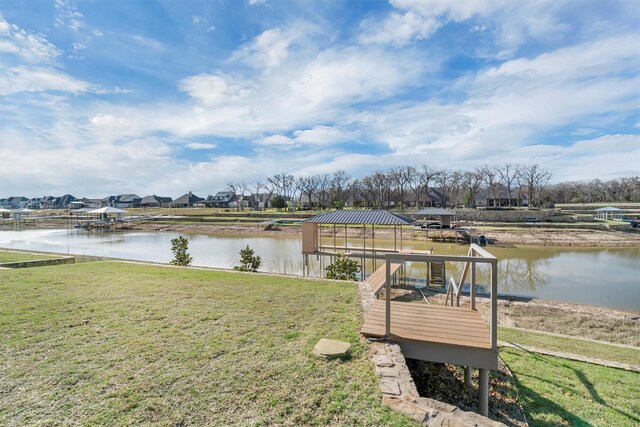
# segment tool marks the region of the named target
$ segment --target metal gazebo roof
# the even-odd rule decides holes
[[[455,210],[443,208],[427,208],[419,210],[414,214],[416,215],[435,215],[448,216],[452,216],[456,215],[456,214]]]
[[[304,222],[330,224],[362,224],[385,225],[409,225],[415,221],[410,218],[383,210],[337,210],[318,215],[308,219]]]
[[[613,207],[603,207],[601,208],[595,209],[596,212],[623,212],[624,210],[619,208]]]
[[[87,211],[87,213],[92,214],[97,214],[116,213],[114,214],[122,213],[126,213],[127,211],[112,207],[104,207],[102,208],[95,209],[93,210]]]

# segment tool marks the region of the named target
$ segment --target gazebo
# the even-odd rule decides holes
[[[594,219],[607,221],[608,220],[619,220],[623,218],[624,210],[619,208],[613,207],[603,207],[595,210],[596,214]]]
[[[309,255],[317,255],[321,261],[323,256],[333,257],[339,252],[346,252],[355,258],[360,258],[363,264],[365,259],[373,259],[375,268],[375,260],[384,260],[384,253],[403,251],[403,238],[402,227],[413,223],[414,219],[382,210],[337,210],[318,215],[308,219],[302,224],[302,239],[304,266],[308,266]],[[389,227],[393,226],[393,249],[375,248],[375,225]],[[349,244],[348,227],[362,227],[362,246],[355,244]],[[322,245],[320,237],[322,225],[332,226],[332,233],[333,240],[332,245]],[[367,247],[367,228],[370,224],[371,228],[371,242]],[[338,237],[339,230],[338,226],[343,229],[343,237]],[[400,227],[400,237],[399,242],[397,235],[398,227]]]
[[[99,209],[90,210],[85,213],[95,215],[100,215],[100,218],[105,221],[108,220],[108,214],[114,214],[117,221],[123,220],[124,213],[128,212],[127,211],[120,209],[108,206],[108,207],[99,208]]]
[[[452,209],[440,208],[427,208],[420,210],[415,213],[416,216],[431,217],[438,217],[443,228],[449,228],[451,225],[451,223],[456,221],[456,211]]]

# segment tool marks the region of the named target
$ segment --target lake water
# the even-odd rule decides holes
[[[640,310],[640,248],[509,247],[489,246],[488,250],[499,259],[499,292],[554,300]],[[166,263],[172,259],[170,240],[179,234],[170,232],[118,232],[106,233],[81,230],[32,230],[14,231],[0,231],[0,247],[29,250],[111,257]],[[238,262],[240,249],[248,245],[262,258],[261,271],[298,275],[302,273],[301,239],[294,237],[253,237],[194,235],[185,235],[189,240],[189,252],[193,257],[193,265],[224,268],[230,268]],[[463,245],[447,244],[405,240],[404,247],[418,249],[433,248],[436,254],[451,254],[466,255],[467,247]],[[425,277],[424,265],[417,264],[409,266],[408,276],[416,278]],[[459,279],[462,265],[447,264],[447,275]],[[488,283],[488,274],[486,270],[478,274],[478,283]],[[317,262],[312,264],[312,275],[319,275],[321,271]],[[374,266],[368,266],[366,271],[370,271]],[[376,245],[384,243],[376,240]],[[387,242],[391,247],[394,242]]]

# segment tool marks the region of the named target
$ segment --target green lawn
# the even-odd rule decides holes
[[[359,339],[360,318],[355,287],[347,284],[268,276],[110,262],[88,262],[82,264],[0,271],[0,425],[261,425],[414,425],[412,420],[381,406],[375,374],[363,343]],[[314,345],[322,336],[352,342],[352,357],[344,361],[322,361],[310,355]]]
[[[516,385],[520,395],[520,402],[525,410],[531,426],[631,426],[640,425],[640,374],[611,368],[531,353],[519,349],[505,348],[500,351],[501,357],[509,366],[514,374]]]
[[[577,339],[566,338],[520,330],[514,328],[498,327],[498,338],[505,341],[555,351],[571,353],[596,358],[631,364],[640,365],[640,349],[625,348],[602,343],[598,343]]]
[[[36,254],[30,253],[18,252],[3,250],[0,249],[0,263],[25,261],[46,259],[59,257],[54,255]]]

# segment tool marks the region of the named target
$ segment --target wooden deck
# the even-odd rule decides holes
[[[386,284],[386,264],[384,264],[363,281],[369,285],[374,295],[377,295],[380,291]],[[391,273],[392,277],[402,266],[402,264],[396,263],[390,263]]]
[[[467,308],[429,305],[417,303],[395,302],[391,301],[391,339],[399,343],[406,357],[439,362],[443,362],[489,369],[497,369],[497,352],[492,350],[489,330],[478,312]],[[381,338],[385,336],[385,328],[386,308],[384,300],[376,300],[367,314],[361,333],[368,337]]]

